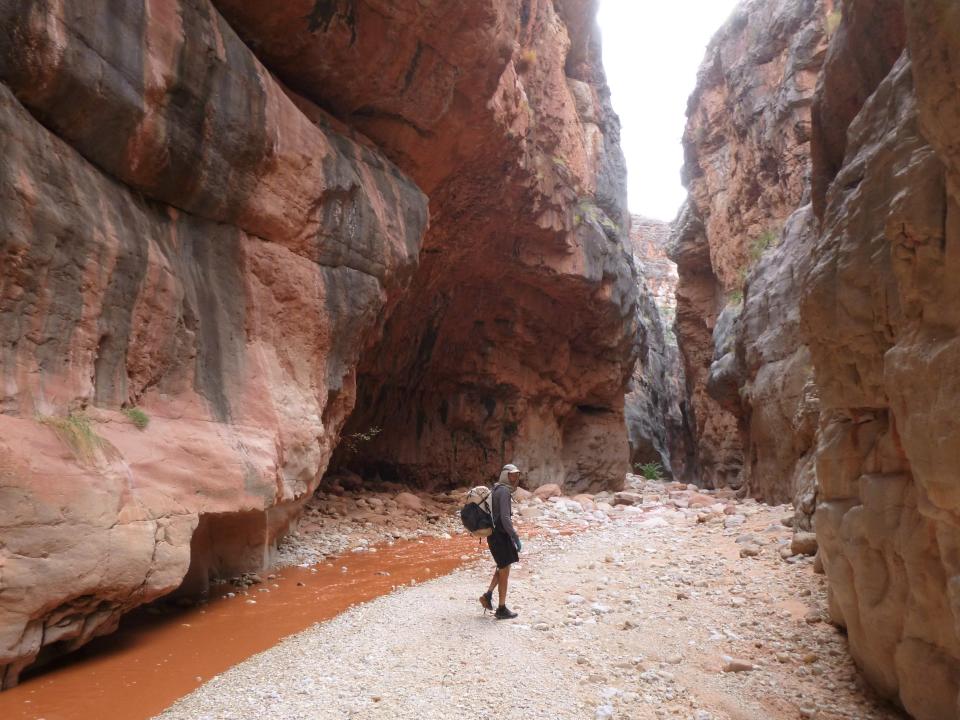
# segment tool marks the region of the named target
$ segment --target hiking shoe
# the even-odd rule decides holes
[[[492,591],[489,591],[480,596],[479,601],[485,610],[493,611],[494,609],[492,603]]]
[[[517,613],[510,610],[505,606],[501,606],[497,608],[495,614],[495,618],[499,620],[506,619],[512,619],[517,617]]]

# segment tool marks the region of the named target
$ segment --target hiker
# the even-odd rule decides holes
[[[521,548],[521,541],[511,521],[511,497],[518,485],[520,477],[520,470],[514,464],[507,464],[503,468],[492,492],[491,503],[494,530],[487,538],[488,546],[496,566],[488,591],[480,597],[480,603],[486,610],[493,610],[492,597],[494,588],[498,588],[498,606],[495,613],[497,619],[513,619],[518,615],[506,607],[506,598],[511,564],[518,561]]]

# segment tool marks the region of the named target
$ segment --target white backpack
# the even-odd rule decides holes
[[[461,510],[461,518],[466,529],[473,535],[477,537],[486,537],[492,534],[494,527],[492,511],[492,491],[487,486],[477,486],[467,492],[464,506]]]

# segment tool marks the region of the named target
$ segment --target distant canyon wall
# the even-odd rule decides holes
[[[640,323],[644,331],[644,340],[626,398],[626,421],[631,453],[631,464],[636,472],[641,465],[660,465],[666,475],[681,481],[693,481],[695,477],[695,449],[688,403],[685,391],[684,370],[672,324],[676,316],[676,290],[678,279],[676,264],[667,255],[672,232],[672,224],[636,215],[632,215],[629,241],[641,284]]]

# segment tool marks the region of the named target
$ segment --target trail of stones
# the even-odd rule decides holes
[[[566,537],[545,526],[525,544],[521,564],[514,569],[509,604],[521,614],[516,621],[498,622],[483,614],[476,599],[490,577],[486,558],[463,570],[418,586],[406,587],[288,639],[207,683],[160,716],[163,720],[266,717],[274,719],[341,718],[539,718],[562,719],[689,718],[703,720],[762,718],[898,718],[898,712],[869,697],[848,655],[843,634],[825,622],[826,593],[823,578],[814,573],[812,559],[787,553],[791,531],[779,521],[787,510],[725,499],[727,514],[687,508],[675,489],[653,482],[635,485],[634,510],[579,513],[568,508],[572,523],[587,524],[584,532]],[[521,534],[544,519],[520,519]],[[566,503],[561,500],[549,503],[553,516]],[[704,496],[685,489],[680,494]]]

